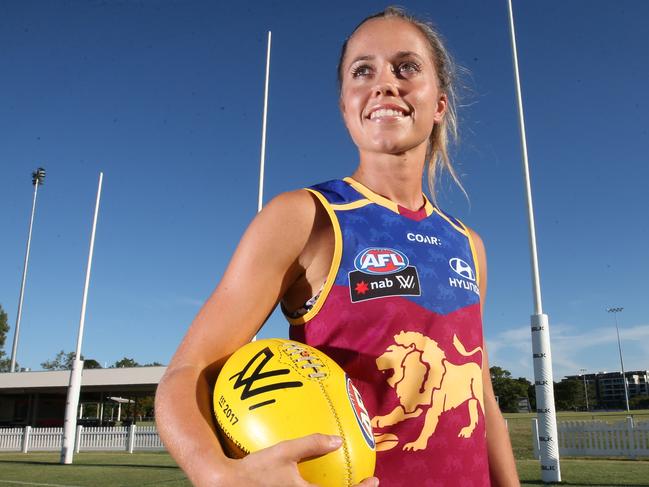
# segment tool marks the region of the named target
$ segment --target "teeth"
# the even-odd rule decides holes
[[[378,109],[370,114],[370,119],[374,119],[382,117],[402,117],[405,115],[402,111],[391,109]]]

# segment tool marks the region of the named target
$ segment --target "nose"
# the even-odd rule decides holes
[[[399,96],[399,91],[398,80],[389,66],[384,67],[376,78],[376,83],[373,88],[374,96]]]

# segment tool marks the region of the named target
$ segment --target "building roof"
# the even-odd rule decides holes
[[[84,391],[123,392],[154,392],[166,369],[164,366],[154,366],[152,367],[91,369],[84,369],[82,373],[82,381],[81,386]],[[0,394],[20,394],[36,392],[65,392],[69,384],[70,376],[70,370],[51,371],[0,373]]]

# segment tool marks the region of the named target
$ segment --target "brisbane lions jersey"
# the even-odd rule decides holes
[[[351,178],[323,183],[309,188],[329,213],[335,237],[334,256],[328,276],[319,297],[302,316],[290,318],[290,337],[321,349],[341,365],[360,392],[370,417],[377,454],[376,475],[384,486],[466,486],[481,487],[490,485],[487,452],[482,378],[483,342],[477,260],[469,232],[461,222],[443,213],[427,201],[420,211],[408,210],[375,193]]]

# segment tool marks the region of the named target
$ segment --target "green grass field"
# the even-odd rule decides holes
[[[513,448],[515,456],[517,460],[533,460],[532,436],[531,421],[536,415],[533,413],[526,414],[520,413],[505,413],[504,416],[507,421]],[[576,413],[570,412],[560,412],[558,415],[558,421],[570,421],[577,420],[581,421],[594,420],[601,420],[613,423],[625,420],[627,414],[622,412],[610,412],[597,413],[591,412],[587,413],[583,412]],[[649,410],[631,411],[635,421],[649,421]],[[649,478],[646,484],[649,485]]]
[[[159,486],[166,487],[191,487],[189,482],[167,453],[159,453],[83,452],[76,455],[74,465],[59,465],[57,452],[19,454],[17,453],[0,453],[0,487],[40,486],[45,487],[113,487]],[[563,485],[576,486],[624,486],[649,487],[649,461],[562,459]],[[523,486],[541,485],[538,461],[519,459],[517,465]]]
[[[58,465],[59,454],[55,452],[33,452],[28,454],[14,453],[0,453],[0,487],[36,486],[51,487],[98,487],[139,486],[190,487],[190,483],[169,455],[165,452],[140,452],[132,454],[125,452],[82,452],[75,455],[73,465]]]
[[[190,487],[190,483],[168,454],[164,452],[141,452],[130,454],[123,452],[83,452],[76,454],[74,465],[58,465],[59,454],[55,452],[32,452],[27,454],[15,453],[0,453],[0,487],[108,487],[137,486]],[[618,486],[649,487],[649,458],[640,460],[561,458],[563,485],[574,486],[609,487]],[[539,464],[532,456],[531,414],[506,414],[509,430],[521,480],[524,486],[542,485]],[[600,419],[615,422],[625,419],[624,413],[559,413],[559,420],[577,420]],[[636,421],[649,421],[649,411],[633,411]]]

